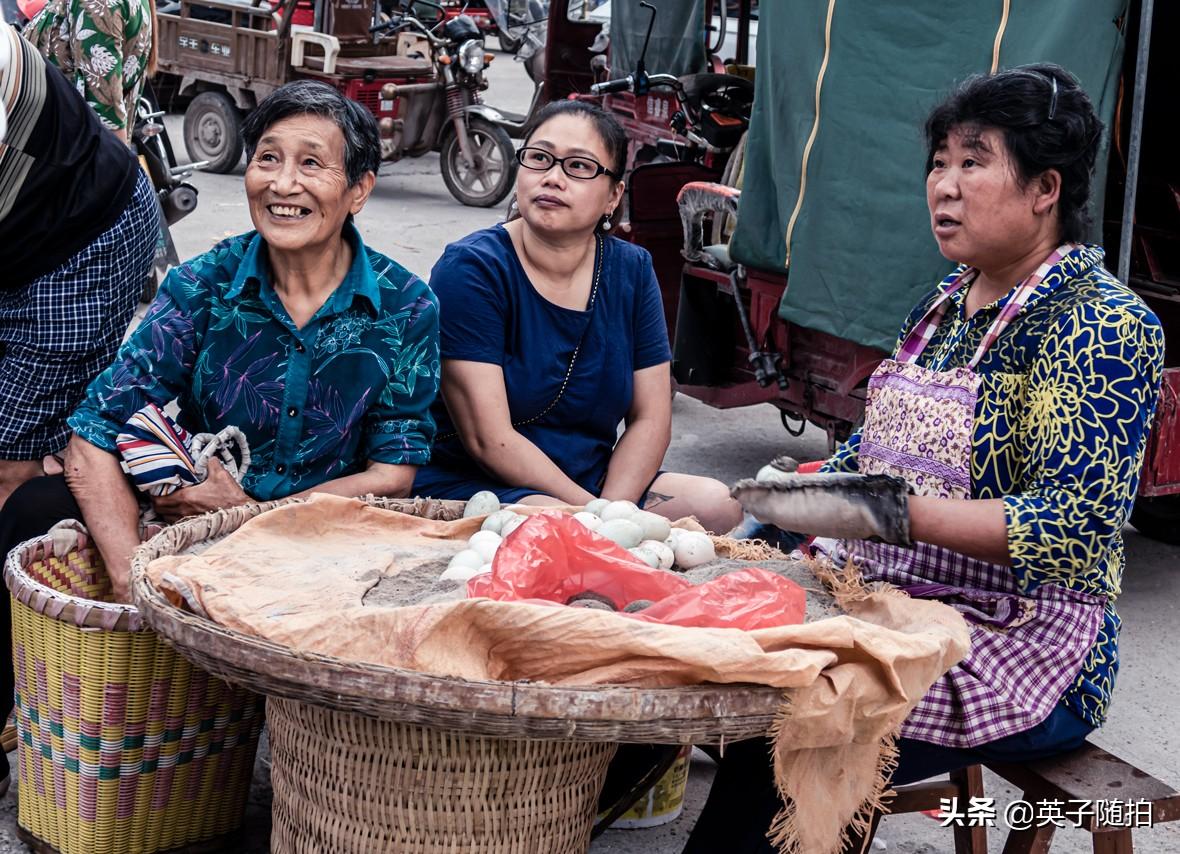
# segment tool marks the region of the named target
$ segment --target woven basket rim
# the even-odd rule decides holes
[[[87,628],[97,628],[109,631],[139,632],[146,629],[140,610],[134,604],[100,601],[59,591],[33,578],[26,569],[27,564],[38,557],[56,556],[52,537],[46,534],[21,542],[6,557],[4,565],[5,584],[14,598],[35,612],[51,619]],[[98,550],[91,541],[85,545]]]
[[[197,665],[258,692],[388,720],[407,720],[407,709],[470,714],[465,724],[473,733],[489,732],[501,735],[518,720],[522,736],[537,728],[529,723],[564,724],[566,738],[597,740],[592,732],[581,733],[578,724],[615,723],[613,740],[625,740],[629,724],[649,742],[651,728],[667,720],[670,734],[689,722],[704,740],[731,740],[742,719],[748,719],[754,732],[765,732],[766,726],[782,709],[784,691],[768,686],[737,684],[657,688],[622,686],[558,686],[522,681],[469,680],[291,650],[283,645],[237,632],[173,605],[150,583],[145,569],[152,560],[237,529],[245,521],[271,509],[306,499],[286,499],[222,510],[172,525],[139,547],[132,556],[131,584],[133,596],[146,623]],[[362,499],[371,506],[408,512],[418,505],[413,499],[367,498]]]

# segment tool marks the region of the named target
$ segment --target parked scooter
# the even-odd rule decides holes
[[[160,233],[154,263],[142,290],[141,301],[149,302],[154,298],[160,280],[170,267],[179,264],[179,258],[171,233],[171,227],[193,211],[197,205],[198,190],[186,180],[197,170],[207,165],[204,161],[186,165],[178,165],[163,121],[164,111],[156,108],[149,90],[138,103],[136,119],[132,134],[132,144],[142,166],[152,181],[160,208]]]
[[[522,9],[521,0],[487,0],[486,4],[501,33],[509,33],[517,46],[514,59],[523,63],[527,74],[534,82],[534,90],[528,113],[522,114],[498,109],[495,124],[506,132],[512,139],[524,139],[536,114],[548,101],[544,88],[545,37],[548,24],[548,0],[528,0]]]
[[[513,187],[516,166],[515,149],[508,134],[499,126],[505,116],[482,103],[481,92],[488,87],[483,73],[489,60],[480,31],[469,16],[442,17],[443,7],[428,0],[417,0],[392,19],[370,28],[376,39],[391,38],[403,30],[416,33],[428,42],[436,67],[436,80],[420,83],[385,83],[379,94],[383,101],[403,100],[398,118],[380,118],[383,160],[396,160],[403,156],[416,156],[437,146],[443,180],[452,195],[466,205],[486,207],[498,204]],[[419,4],[439,9],[440,23],[428,29],[410,10]]]

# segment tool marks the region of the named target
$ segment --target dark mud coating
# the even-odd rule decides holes
[[[448,563],[445,558],[408,567],[394,575],[381,577],[363,597],[363,605],[377,607],[398,607],[456,601],[466,598],[466,583],[438,580]],[[775,573],[800,585],[807,592],[806,619],[807,623],[841,614],[834,600],[804,562],[789,560],[769,560],[757,561],[720,559],[681,574],[688,580],[698,585],[734,571],[750,567],[759,567]],[[585,607],[605,606],[614,611],[606,597],[588,592],[571,597],[569,604]],[[651,603],[640,600],[645,606]]]
[[[842,614],[834,599],[803,561],[787,560],[762,560],[758,561],[719,559],[681,574],[696,586],[732,572],[751,567],[761,568],[794,582],[806,591],[806,609],[805,622],[809,623]]]

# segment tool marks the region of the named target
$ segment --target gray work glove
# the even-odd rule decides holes
[[[867,475],[840,473],[790,474],[783,473],[774,483],[747,479],[740,481],[731,488],[731,494],[755,518],[783,529],[819,536],[847,539],[875,540],[896,545],[911,546],[906,481],[887,475]]]

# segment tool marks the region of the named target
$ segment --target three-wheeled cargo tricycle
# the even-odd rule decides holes
[[[240,129],[243,116],[268,94],[293,79],[319,79],[369,109],[378,119],[385,162],[439,151],[442,176],[450,193],[465,205],[490,206],[499,203],[512,188],[516,164],[512,141],[495,122],[499,114],[482,103],[486,65],[491,61],[478,28],[469,16],[446,17],[443,7],[428,0],[402,0],[387,17],[375,0],[280,0],[273,6],[266,0],[179,0],[159,11],[159,73],[155,85],[162,104],[185,112],[184,139],[191,159],[207,161],[209,171],[224,172],[237,168],[242,152]]]

